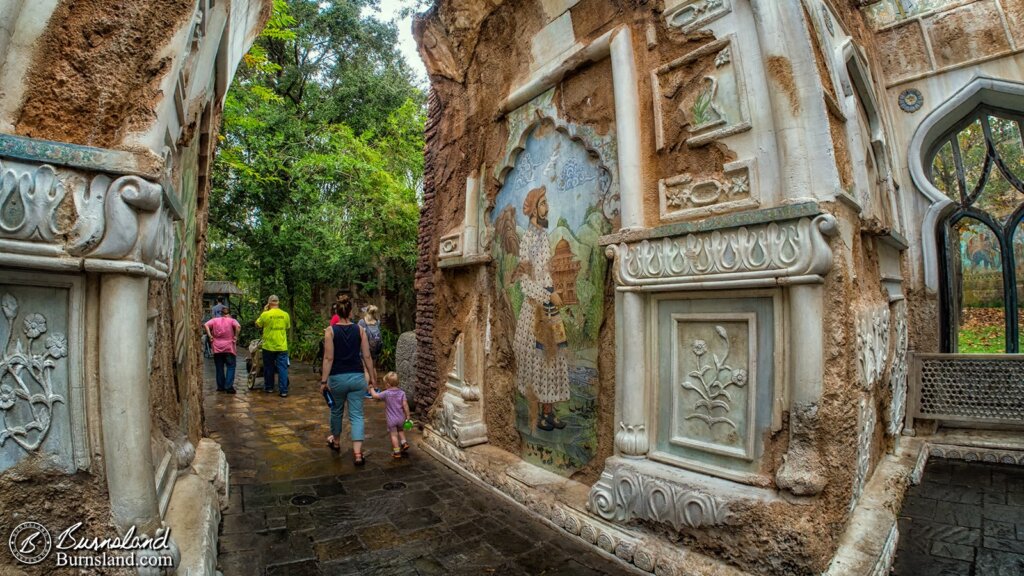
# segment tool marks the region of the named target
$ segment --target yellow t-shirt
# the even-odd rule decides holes
[[[262,313],[256,321],[257,326],[263,328],[263,341],[262,348],[267,351],[288,351],[287,336],[287,331],[290,327],[290,318],[289,314],[278,308],[273,308]]]

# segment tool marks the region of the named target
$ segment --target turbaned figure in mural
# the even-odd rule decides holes
[[[532,390],[540,405],[536,428],[547,431],[564,428],[565,424],[556,417],[553,404],[570,400],[566,331],[559,310],[563,300],[555,290],[550,268],[551,248],[548,233],[548,207],[545,187],[538,187],[528,193],[523,205],[523,213],[530,220],[519,246],[519,263],[512,280],[518,280],[524,297],[517,321],[513,346],[517,367],[517,384],[519,392],[528,398],[527,391]]]

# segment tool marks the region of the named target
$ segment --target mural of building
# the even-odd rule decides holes
[[[32,520],[58,532],[81,520],[89,536],[110,537],[132,530],[151,537],[171,530],[171,554],[180,574],[212,574],[215,570],[220,512],[227,500],[227,463],[217,443],[203,437],[199,340],[209,167],[224,97],[237,65],[270,15],[271,1],[153,0],[101,1],[7,0],[0,2],[0,254],[0,481],[0,531],[10,534],[19,521]],[[16,573],[35,573],[32,566],[17,566]]]
[[[1024,464],[1020,439],[994,427],[1024,425],[1019,306],[1024,167],[1020,122],[1024,109],[1024,3],[1019,0],[651,0],[439,0],[413,25],[432,83],[418,273],[417,403],[432,414],[428,449],[548,521],[640,570],[661,574],[888,574],[899,536],[895,518],[908,482],[917,482],[929,455]],[[947,425],[981,428],[969,436]]]

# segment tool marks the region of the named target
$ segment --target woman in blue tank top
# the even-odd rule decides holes
[[[331,435],[328,439],[328,445],[335,450],[340,450],[340,438],[342,430],[342,417],[347,403],[355,465],[363,465],[362,444],[364,433],[363,400],[368,387],[376,387],[376,374],[365,332],[361,327],[351,322],[352,304],[349,297],[342,295],[336,303],[339,322],[325,330],[321,385],[321,393],[329,387],[335,400],[330,417]]]

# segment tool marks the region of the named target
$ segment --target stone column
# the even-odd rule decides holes
[[[130,276],[118,274],[104,274],[100,280],[99,364],[103,450],[108,489],[115,523],[122,531],[133,525],[141,532],[152,535],[160,526],[160,520],[152,460],[149,380],[147,370],[147,320],[148,278],[144,276]]]
[[[614,35],[610,45],[610,57],[612,62],[618,153],[620,185],[621,227],[625,229],[643,228],[643,194],[640,152],[640,135],[639,98],[637,90],[638,82],[630,29],[626,28]]]
[[[649,446],[645,415],[646,389],[646,373],[644,328],[646,324],[643,320],[643,303],[642,296],[635,292],[622,292],[622,324],[619,328],[622,332],[622,357],[618,359],[623,365],[621,369],[622,418],[615,436],[615,444],[622,456],[635,458],[642,458],[646,456]]]
[[[791,374],[790,405],[790,445],[783,464],[777,473],[776,480],[779,486],[799,496],[810,496],[820,493],[826,484],[821,461],[816,445],[818,419],[817,414],[823,389],[822,385],[824,358],[823,336],[824,290],[820,283],[790,286],[789,293],[790,349],[796,352],[789,368]]]

